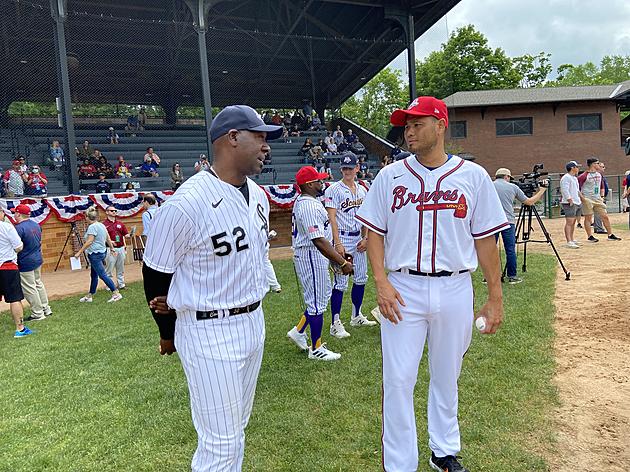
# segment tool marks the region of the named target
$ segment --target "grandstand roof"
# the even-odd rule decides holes
[[[208,0],[210,6],[207,16],[208,30],[206,35],[212,100],[213,107],[244,102],[256,107],[298,107],[301,100],[314,97],[317,108],[338,106],[406,48],[405,31],[392,15],[413,11],[415,18],[415,34],[417,38],[461,0],[305,0],[301,3],[290,0]],[[68,4],[66,34],[73,102],[124,103],[202,105],[197,36],[193,26],[193,16],[183,0],[70,0]],[[49,0],[0,0],[1,22],[0,49],[3,53],[0,75],[5,100],[49,101],[58,95],[55,62],[54,31]]]

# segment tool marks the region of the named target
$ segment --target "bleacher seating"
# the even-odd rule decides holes
[[[107,125],[97,125],[91,126],[79,125],[75,129],[77,147],[81,146],[86,139],[94,149],[99,149],[112,165],[116,165],[117,155],[123,155],[126,161],[134,166],[140,166],[147,147],[152,146],[161,159],[159,171],[160,176],[156,178],[108,179],[112,186],[112,191],[119,191],[128,181],[137,182],[140,190],[161,190],[170,188],[170,171],[173,164],[178,161],[186,179],[194,174],[194,164],[202,153],[207,153],[205,129],[199,126],[179,126],[174,128],[163,125],[149,125],[144,131],[135,131],[135,136],[126,136],[124,129],[118,128],[119,144],[109,144]],[[286,142],[282,139],[272,141],[271,164],[266,165],[263,174],[253,177],[260,185],[273,184],[292,183],[296,172],[307,160],[298,154],[306,137],[310,137],[315,141],[326,136],[326,131],[311,131],[298,138],[292,137],[290,142]],[[53,140],[64,141],[64,131],[56,126],[36,124],[27,128],[26,137],[30,142],[31,149],[29,164],[41,164],[49,180],[49,195],[67,194],[66,176],[64,169],[52,170],[45,165],[49,155],[49,146]],[[82,193],[93,193],[95,180],[81,181]],[[339,172],[334,172],[336,179],[340,176]],[[3,146],[0,139],[0,153]],[[338,162],[338,157],[330,160]],[[74,159],[74,155],[65,157]]]

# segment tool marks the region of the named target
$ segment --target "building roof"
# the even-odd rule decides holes
[[[582,101],[601,101],[612,100],[624,102],[630,106],[630,81],[626,81],[619,84],[591,86],[530,88],[488,90],[480,91],[464,91],[455,93],[444,99],[449,108],[458,108],[511,105],[542,103]]]

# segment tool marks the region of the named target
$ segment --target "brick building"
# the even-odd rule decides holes
[[[594,155],[606,163],[608,174],[621,174],[630,167],[630,159],[624,155],[621,136],[620,110],[630,109],[630,80],[616,85],[575,87],[539,88],[459,92],[444,99],[449,108],[449,148],[454,152],[471,154],[492,176],[498,167],[508,167],[516,174],[531,171],[534,164],[543,162],[548,173],[562,173],[566,162],[573,159],[583,163],[588,156]]]

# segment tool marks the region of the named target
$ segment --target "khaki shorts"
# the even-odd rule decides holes
[[[589,216],[594,214],[594,213],[600,216],[607,214],[605,202],[601,199],[591,199],[583,197],[582,200],[582,214],[585,216]]]

